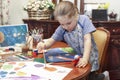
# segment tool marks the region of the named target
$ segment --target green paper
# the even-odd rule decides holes
[[[34,60],[35,62],[39,62],[44,63],[44,58],[35,58]]]
[[[70,47],[64,47],[66,48],[61,48],[62,51],[63,49],[63,51],[71,54],[75,54],[75,51]]]

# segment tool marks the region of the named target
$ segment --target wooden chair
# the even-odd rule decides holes
[[[93,36],[95,40],[96,44],[98,48],[99,56],[99,61],[100,67],[98,71],[100,73],[103,71],[106,66],[107,54],[108,56],[107,50],[110,38],[110,32],[106,29],[102,27],[101,27],[97,28],[97,29],[93,34]]]

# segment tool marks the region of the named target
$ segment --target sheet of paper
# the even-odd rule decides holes
[[[26,71],[25,70],[29,71],[27,72],[30,73],[34,75],[36,75],[42,77],[46,77],[47,79],[54,80],[62,80],[72,69],[71,68],[67,68],[59,66],[57,66],[53,65],[55,66],[47,64],[45,69],[45,64],[36,62],[35,62],[33,63],[28,64],[28,66],[22,69],[22,70]]]
[[[27,78],[32,78],[33,76],[31,75],[38,76],[36,77],[41,79],[39,80],[49,80],[47,79],[54,80],[61,80],[72,70],[71,68],[67,68],[58,66],[52,65],[47,64],[45,68],[45,64],[44,63],[34,62],[6,62],[6,64],[5,62],[1,68],[0,73],[0,78],[4,78],[4,79],[8,77],[12,77],[16,78],[14,77],[18,78],[18,76],[21,80],[21,78],[25,78],[26,77],[26,80],[27,80]]]

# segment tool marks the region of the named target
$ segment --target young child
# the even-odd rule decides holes
[[[98,58],[98,51],[96,45],[94,41],[94,39],[91,33],[95,31],[96,29],[93,25],[89,18],[87,16],[83,15],[79,15],[78,9],[77,8],[72,2],[68,1],[63,1],[59,3],[56,7],[54,12],[54,16],[57,21],[58,19],[58,21],[60,24],[56,30],[51,37],[51,38],[45,40],[47,41],[43,42],[39,42],[37,46],[39,52],[45,48],[47,49],[48,48],[52,46],[55,42],[60,41],[64,41],[74,50],[75,54],[80,55],[78,56],[82,56],[81,57],[76,66],[77,67],[85,67],[89,62],[92,66],[91,73],[92,73],[97,70],[99,69]],[[104,76],[105,75],[97,75],[96,79],[94,80],[103,80]],[[100,78],[100,79],[97,78],[101,77]],[[49,55],[49,50],[48,53]]]

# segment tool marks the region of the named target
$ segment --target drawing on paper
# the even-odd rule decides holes
[[[0,47],[11,46],[15,45],[15,43],[25,43],[26,41],[26,37],[25,37],[28,31],[28,27],[27,24],[20,24],[18,25],[4,25],[0,26],[0,37],[1,35],[0,40]]]
[[[13,78],[10,80],[14,79],[21,80],[23,78],[27,78],[24,80],[31,80],[34,76],[34,78],[36,77],[38,78],[33,80],[37,80],[39,78],[41,80],[49,80],[47,79],[55,80],[61,80],[73,69],[58,66],[52,65],[47,64],[45,68],[44,64],[45,65],[44,63],[34,62],[25,62],[19,61],[21,62],[5,62],[2,66],[0,70],[0,78],[10,78],[8,79]],[[55,77],[53,76],[57,76],[57,79]]]

